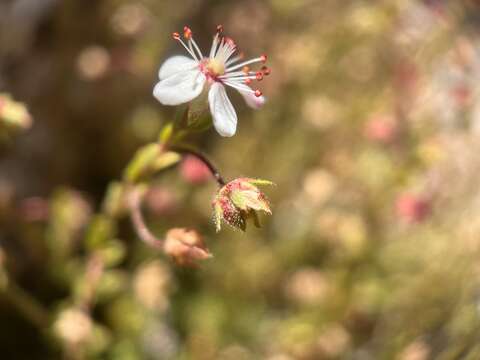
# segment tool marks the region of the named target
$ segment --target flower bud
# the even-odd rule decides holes
[[[178,265],[194,266],[196,261],[210,258],[212,256],[206,247],[201,235],[196,230],[181,228],[172,228],[166,234],[164,248],[165,253],[172,257]]]
[[[188,182],[192,184],[200,184],[205,182],[209,180],[212,176],[210,171],[206,165],[200,160],[194,156],[188,155],[183,160],[180,167],[180,171],[183,178]]]
[[[259,227],[258,217],[255,211],[263,211],[271,215],[270,206],[265,194],[258,189],[256,185],[273,185],[273,183],[266,180],[246,178],[239,178],[228,183],[219,190],[212,204],[214,211],[214,217],[217,233],[221,228],[221,224],[222,220],[232,226],[245,231],[246,227],[246,222],[249,217],[253,218],[255,225]]]

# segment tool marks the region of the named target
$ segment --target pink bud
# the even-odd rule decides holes
[[[204,163],[194,156],[188,155],[183,159],[180,168],[180,172],[182,177],[188,182],[192,184],[199,184],[207,182],[211,176],[210,170],[208,168]]]
[[[380,143],[385,144],[390,144],[395,141],[398,135],[398,127],[393,118],[382,116],[373,116],[367,123],[364,128],[364,133],[365,137],[371,141]]]
[[[418,223],[423,221],[430,215],[431,211],[431,206],[430,201],[423,197],[413,194],[407,193],[399,196],[396,200],[395,206],[396,212],[401,219],[408,223]]]

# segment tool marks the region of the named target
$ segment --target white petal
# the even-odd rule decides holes
[[[254,109],[258,109],[262,107],[265,103],[266,102],[266,98],[262,95],[258,97],[254,94],[250,92],[246,91],[243,91],[239,90],[240,93],[243,97],[245,101],[248,106]]]
[[[188,57],[179,55],[177,56],[173,56],[167,59],[161,66],[158,73],[160,81],[167,78],[179,72],[190,70],[194,69],[198,65],[196,61]]]
[[[177,105],[191,101],[199,95],[202,91],[206,80],[205,75],[196,69],[195,70],[179,72],[164,79],[157,83],[152,93],[159,102],[165,105]]]
[[[210,110],[212,114],[214,127],[221,136],[230,137],[234,135],[236,131],[237,119],[236,113],[226,93],[225,87],[216,81],[211,87],[208,95]]]

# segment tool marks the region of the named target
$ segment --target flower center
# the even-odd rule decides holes
[[[209,74],[214,78],[222,75],[225,74],[225,65],[223,62],[213,58],[208,61],[206,65],[206,68]]]

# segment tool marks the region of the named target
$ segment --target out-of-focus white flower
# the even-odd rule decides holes
[[[249,65],[256,63],[266,63],[265,55],[245,61],[241,61],[243,57],[240,53],[236,55],[237,47],[234,41],[230,38],[222,35],[223,27],[219,25],[208,56],[204,56],[193,38],[191,29],[184,26],[183,41],[179,33],[173,33],[173,38],[181,43],[191,57],[181,56],[172,56],[163,63],[159,71],[159,81],[154,88],[153,94],[163,105],[177,105],[191,101],[201,94],[206,84],[209,86],[208,101],[215,128],[221,136],[229,137],[235,135],[237,122],[237,115],[226,93],[225,85],[235,88],[243,97],[248,106],[258,110],[266,101],[260,90],[254,90],[249,86],[253,80],[262,80],[264,76],[270,74],[270,69],[264,66],[258,71],[251,71]]]
[[[106,74],[108,70],[111,63],[110,53],[103,47],[94,45],[86,48],[82,50],[77,59],[77,70],[82,77],[86,80],[96,80],[100,78]]]
[[[74,308],[68,308],[60,313],[54,324],[54,330],[57,335],[68,344],[78,344],[85,343],[92,336],[93,324],[91,319],[84,311]]]

